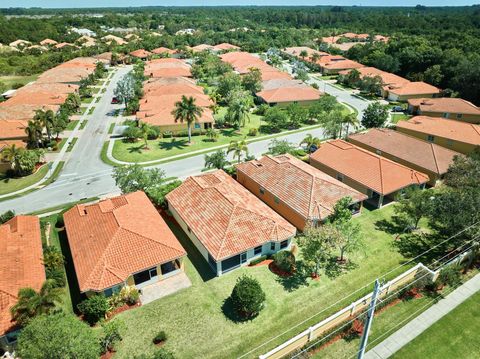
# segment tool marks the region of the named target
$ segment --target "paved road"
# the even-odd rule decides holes
[[[113,76],[110,84],[89,119],[88,123],[73,150],[67,158],[65,166],[60,176],[56,182],[41,189],[21,197],[6,201],[0,202],[0,212],[11,209],[19,213],[26,213],[49,208],[66,203],[96,196],[119,193],[111,176],[112,168],[101,161],[100,156],[101,149],[108,136],[109,123],[107,120],[110,113],[120,106],[109,104],[116,84],[121,77],[130,70],[130,66],[118,70]],[[199,155],[154,166],[163,169],[168,177],[177,177],[182,179],[188,176],[200,173],[204,166],[204,154]],[[321,89],[325,86],[325,91],[336,96],[341,101],[347,103],[361,111],[367,106],[367,102],[351,96],[349,92],[338,89],[328,84],[323,85],[323,81],[315,80]],[[299,143],[308,132],[318,137],[324,137],[322,128],[317,128],[279,137],[279,139],[286,138],[293,143]],[[249,153],[257,157],[268,151],[269,140],[249,143]]]

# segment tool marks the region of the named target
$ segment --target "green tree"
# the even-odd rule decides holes
[[[137,191],[143,191],[148,194],[151,191],[156,189],[165,183],[165,172],[162,170],[157,168],[149,169],[144,168],[136,164],[135,165],[131,165],[115,167],[112,175],[117,185],[123,193],[129,193]]]
[[[11,210],[9,210],[1,214],[0,215],[0,224],[3,224],[15,217],[15,211]]]
[[[179,121],[182,123],[186,122],[188,131],[188,143],[191,144],[191,132],[192,124],[198,122],[199,118],[201,117],[204,109],[198,106],[197,107],[195,98],[191,96],[187,98],[185,95],[182,95],[182,100],[175,103],[175,108],[172,112],[176,122]]]
[[[24,326],[37,316],[43,314],[48,314],[54,311],[56,304],[61,302],[61,293],[59,289],[55,287],[55,283],[50,280],[46,280],[38,292],[31,288],[21,288],[18,293],[18,301],[14,306],[10,308],[13,320],[20,325]]]
[[[345,137],[349,137],[348,136],[350,132],[350,127],[353,127],[355,131],[356,130],[360,127],[360,123],[357,117],[356,113],[350,113],[344,116],[343,115],[342,123],[342,127],[346,125],[345,133]]]
[[[105,353],[114,351],[116,344],[122,340],[121,331],[123,327],[123,323],[119,319],[114,321],[110,321],[102,324],[103,333],[100,340],[101,353],[105,354]]]
[[[250,109],[253,103],[252,96],[248,92],[240,90],[236,90],[231,92],[229,96],[228,107],[227,112],[225,116],[225,120],[236,128],[245,126],[246,121],[250,122]]]
[[[47,357],[50,359],[63,359],[67,358],[88,359],[97,359],[100,354],[100,350],[98,340],[95,334],[86,324],[81,322],[74,316],[61,313],[50,315],[42,315],[32,320],[21,332],[18,338],[17,351],[19,357],[31,359],[43,359]]]
[[[258,315],[264,306],[266,296],[258,281],[255,278],[244,275],[238,278],[230,297],[234,309],[238,316],[244,319],[250,319]]]
[[[321,146],[321,139],[317,137],[315,137],[310,133],[306,135],[300,143],[299,145],[301,146],[304,145],[310,152],[310,150],[314,145],[317,149],[318,148]]]
[[[81,101],[80,96],[76,93],[72,93],[68,94],[66,99],[63,105],[63,107],[69,114],[74,113],[79,109],[81,105]]]
[[[243,88],[251,93],[256,93],[261,91],[262,89],[262,76],[260,70],[257,68],[250,68],[248,73],[243,75],[242,78],[242,84]]]
[[[226,104],[228,100],[229,95],[232,91],[241,89],[242,85],[242,81],[240,75],[232,72],[225,75],[220,78],[218,82],[217,92]]]
[[[289,105],[288,105],[286,109],[287,112],[289,117],[289,121],[290,127],[300,127],[301,124],[307,122],[309,118],[309,112],[307,108],[297,103],[293,103]]]
[[[275,156],[278,155],[284,154],[291,153],[295,150],[295,145],[291,143],[286,139],[274,139],[270,141],[268,149],[268,153]]]
[[[351,221],[348,221],[343,223],[335,224],[340,234],[336,237],[336,245],[341,253],[339,258],[340,262],[345,262],[345,254],[350,254],[364,249],[365,245],[361,231],[360,225]]]
[[[417,229],[419,225],[420,220],[429,214],[432,208],[433,201],[433,195],[432,191],[419,189],[418,187],[411,187],[404,191],[403,197],[401,197],[395,205],[394,209],[396,214],[402,218],[408,225],[407,229]]]
[[[42,132],[43,128],[40,122],[35,120],[32,120],[28,121],[26,129],[25,127],[25,132],[27,135],[27,143],[29,148],[39,148],[43,138],[43,136]]]
[[[38,123],[46,130],[47,134],[48,141],[50,142],[51,138],[52,130],[54,123],[55,119],[55,115],[53,111],[49,110],[45,111],[41,109],[37,109],[39,110],[36,110],[33,118],[33,121]]]
[[[149,123],[141,122],[139,126],[140,134],[144,142],[144,149],[148,149],[148,139],[153,130],[151,125],[147,124]]]
[[[246,140],[244,139],[245,140],[237,141],[231,141],[227,150],[227,154],[233,152],[233,158],[237,157],[238,159],[238,163],[240,163],[242,154],[245,154],[245,156],[248,156],[248,146]]]
[[[281,109],[277,107],[270,107],[266,112],[264,117],[264,121],[268,124],[270,128],[273,132],[277,132],[281,130],[282,128],[286,128],[288,126],[289,118],[287,113]]]
[[[220,149],[215,152],[211,154],[206,154],[205,157],[205,168],[210,168],[223,169],[229,165],[230,163],[227,158],[227,156],[226,152]]]
[[[362,119],[361,124],[366,128],[373,128],[384,127],[388,117],[388,110],[385,106],[380,103],[376,101],[369,104],[365,110]]]
[[[308,56],[308,52],[305,50],[301,50],[300,54],[298,55],[303,59],[301,60],[306,60],[304,59]]]
[[[219,134],[215,129],[211,128],[207,129],[205,134],[208,139],[213,142],[216,142],[218,140]]]
[[[351,197],[347,196],[342,198],[336,202],[333,208],[333,212],[328,219],[330,223],[335,223],[339,224],[349,222],[352,217],[352,211],[350,208],[353,202]]]
[[[383,82],[380,76],[365,76],[361,81],[360,79],[359,86],[360,90],[367,93],[368,95],[373,96],[380,94]]]
[[[127,107],[129,102],[134,99],[136,94],[135,91],[136,83],[135,85],[135,80],[132,73],[128,73],[118,82],[114,90],[114,94],[117,99],[125,104],[125,107]]]

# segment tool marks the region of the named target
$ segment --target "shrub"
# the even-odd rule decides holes
[[[153,343],[156,344],[158,344],[167,340],[167,336],[165,332],[166,331],[160,331],[153,339]]]
[[[151,127],[148,133],[147,138],[149,140],[154,140],[158,138],[161,134],[160,128],[157,126],[151,126]]]
[[[266,111],[270,108],[270,106],[266,104],[262,104],[258,106],[255,111],[255,114],[262,116],[265,115]]]
[[[46,269],[46,278],[52,280],[53,282],[53,286],[56,288],[65,287],[66,283],[66,277],[63,268],[49,268],[51,269]]]
[[[175,356],[169,351],[164,348],[162,348],[155,352],[151,358],[152,359],[175,359]]]
[[[11,210],[9,210],[0,215],[0,224],[2,224],[8,221],[14,217],[15,217],[15,212]]]
[[[273,257],[274,261],[274,264],[281,270],[285,272],[292,273],[295,269],[295,257],[292,253],[292,252],[284,250],[285,251],[280,251],[276,253]]]
[[[109,304],[107,298],[103,295],[95,295],[80,303],[78,306],[79,311],[84,315],[84,319],[91,325],[96,324],[100,319],[104,319],[109,309]]]
[[[258,133],[258,128],[250,128],[248,132],[248,136],[256,136]]]
[[[249,265],[253,266],[258,264],[266,260],[267,259],[267,255],[263,255],[259,257],[251,261],[250,261]]]
[[[123,135],[126,141],[130,142],[134,142],[138,139],[142,137],[141,131],[140,128],[133,126],[129,126],[124,130]]]
[[[163,134],[163,138],[172,138],[173,136],[173,135],[172,131],[165,131]]]
[[[121,289],[120,294],[121,299],[128,305],[132,305],[136,304],[139,300],[139,292],[137,288],[130,286],[126,286]]]
[[[266,296],[259,283],[256,279],[245,275],[237,278],[237,282],[233,289],[230,297],[235,311],[240,317],[246,319],[255,317],[261,310],[263,308]]]
[[[63,215],[59,215],[56,222],[55,226],[58,228],[63,228],[65,226],[64,221]]]
[[[102,324],[103,331],[103,335],[100,339],[101,352],[104,354],[109,351],[113,351],[116,343],[122,340],[122,337],[120,333],[121,322],[117,321],[109,321],[109,322]]]
[[[437,279],[435,282],[439,287],[439,284],[448,285],[454,287],[455,287],[460,284],[461,284],[461,275],[457,267],[450,265],[441,270]]]

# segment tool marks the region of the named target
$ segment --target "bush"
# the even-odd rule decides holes
[[[273,257],[274,263],[279,269],[285,272],[292,273],[295,269],[295,256],[290,251],[284,250],[285,251],[280,251],[276,253]]]
[[[66,277],[63,268],[49,268],[51,269],[46,269],[46,278],[52,280],[53,282],[54,287],[58,288],[67,286],[66,285]]]
[[[150,140],[154,140],[158,138],[161,134],[160,127],[156,126],[152,126],[149,132],[148,131],[147,139]]]
[[[124,130],[123,135],[126,141],[130,142],[134,142],[138,139],[142,137],[141,131],[140,128],[139,128],[135,126],[129,126]]]
[[[117,320],[118,321],[110,321],[106,323],[102,324],[103,331],[103,335],[100,339],[101,352],[104,354],[110,351],[111,352],[114,350],[115,346],[118,342],[122,340],[122,337],[120,333],[120,329],[123,323]]]
[[[244,275],[238,278],[235,286],[232,291],[230,298],[232,302],[234,310],[241,318],[247,319],[255,317],[261,310],[263,308],[266,296],[259,283],[256,279],[248,276],[244,274]]]
[[[139,292],[137,288],[130,286],[126,286],[121,289],[121,290],[119,294],[124,303],[131,305],[138,303],[139,299]]]
[[[63,215],[59,215],[55,224],[56,228],[63,228],[65,226],[64,221]]]
[[[95,295],[80,303],[78,306],[79,311],[84,315],[84,319],[91,325],[96,324],[99,320],[104,319],[109,309],[109,304],[107,298],[103,295]]]
[[[266,111],[270,108],[270,106],[266,104],[260,104],[256,109],[254,113],[261,116],[265,115]]]
[[[450,265],[441,270],[437,279],[435,282],[439,287],[439,284],[448,285],[454,287],[458,286],[462,281],[461,275],[457,267],[453,265]]]
[[[248,132],[248,136],[256,136],[258,133],[258,128],[250,128]]]
[[[169,351],[164,348],[162,348],[160,349],[154,353],[151,359],[175,359],[175,356]]]
[[[165,332],[166,331],[160,331],[153,339],[153,343],[156,344],[158,344],[167,340],[167,336]]]
[[[251,261],[250,261],[249,265],[253,266],[258,264],[266,260],[267,259],[267,255],[263,255],[259,257]]]
[[[173,135],[172,131],[165,131],[163,134],[163,138],[172,138],[173,136]]]
[[[15,217],[15,212],[11,210],[9,210],[0,215],[0,224],[2,224],[8,221],[14,217]]]

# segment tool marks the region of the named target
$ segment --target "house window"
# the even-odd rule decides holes
[[[427,141],[432,142],[434,142],[435,137],[431,135],[428,135],[427,137]]]
[[[14,332],[7,333],[5,336],[7,343],[8,344],[12,344],[16,342],[19,333],[18,331],[14,331]]]
[[[264,195],[262,194],[265,194],[265,189],[262,187],[261,186],[259,190],[260,194]]]
[[[449,118],[449,113],[443,113],[443,118]]]
[[[245,263],[247,259],[247,253],[245,252],[240,255],[240,260],[241,264]]]
[[[187,231],[190,233],[191,233],[191,229],[188,225],[187,227]]]
[[[270,248],[271,246],[271,251],[275,251],[276,249],[276,243],[274,242],[272,242]]]
[[[262,253],[262,246],[258,246],[254,248],[254,255],[258,255]]]
[[[382,151],[377,149],[376,152],[376,154],[381,155],[382,155]]]
[[[449,139],[447,141],[447,146],[451,147],[452,145],[453,147],[453,140]]]
[[[288,240],[284,240],[286,241],[282,241],[280,244],[280,249],[283,249],[287,247],[288,245]]]
[[[457,114],[456,117],[458,119],[462,119],[463,115],[464,114]]]
[[[281,203],[280,202],[279,198],[275,196],[274,198],[274,202],[277,204]]]
[[[337,181],[338,179],[341,183],[342,182],[344,181],[344,177],[343,174],[337,173],[337,177],[336,175]]]
[[[194,126],[195,129],[200,129],[201,127],[202,126],[198,123],[195,123]]]

